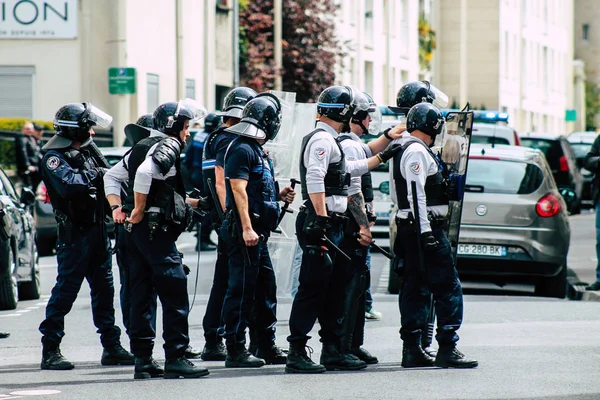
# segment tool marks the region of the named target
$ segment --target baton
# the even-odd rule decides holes
[[[393,259],[393,256],[388,252],[378,245],[376,244],[374,240],[372,240],[370,244],[370,246],[374,248],[380,252],[387,258],[391,260]],[[358,232],[353,235],[357,238],[361,238],[359,237],[362,236],[369,237],[366,235],[364,235]]]
[[[292,211],[288,210],[290,203],[286,201],[284,205],[281,210],[277,225],[279,225],[281,222],[286,213],[292,213]],[[291,177],[290,182],[290,187],[295,190],[295,186],[297,183],[301,183],[301,182]]]
[[[216,210],[217,210],[218,218],[221,223],[223,222],[223,210],[218,196],[216,192],[215,186],[213,186],[211,178],[207,178],[208,187],[214,202]]]
[[[328,245],[340,255],[348,261],[351,261],[351,257],[350,257],[345,253],[337,246],[325,235],[321,238],[321,239],[325,241]]]

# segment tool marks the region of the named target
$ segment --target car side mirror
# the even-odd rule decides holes
[[[387,195],[391,194],[390,193],[389,181],[383,181],[379,186],[379,191]]]
[[[20,201],[21,203],[27,205],[25,206],[30,206],[34,205],[36,200],[36,196],[34,192],[29,188],[27,187],[23,187],[21,191]]]

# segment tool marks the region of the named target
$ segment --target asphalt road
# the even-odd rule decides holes
[[[600,331],[599,303],[537,298],[532,296],[532,288],[525,285],[500,288],[465,282],[465,315],[459,347],[464,353],[479,360],[481,366],[474,370],[443,370],[434,368],[407,370],[400,367],[401,343],[398,335],[399,321],[396,296],[384,294],[387,283],[387,262],[377,253],[373,260],[373,277],[376,309],[384,313],[382,321],[367,322],[365,347],[380,359],[380,363],[363,371],[349,373],[331,372],[316,376],[287,375],[279,365],[253,370],[225,369],[222,362],[202,363],[212,371],[210,377],[194,380],[169,380],[133,381],[133,367],[102,367],[99,362],[101,347],[91,319],[89,289],[84,287],[66,321],[66,334],[62,346],[63,353],[77,365],[73,371],[40,371],[39,366],[41,355],[40,335],[37,328],[44,315],[44,308],[55,279],[55,259],[47,256],[41,260],[43,296],[42,300],[21,302],[17,310],[0,312],[0,329],[11,331],[11,338],[0,340],[0,399],[36,397],[58,399],[131,399],[135,398],[178,399],[196,398],[219,399],[513,399],[600,399],[600,390],[597,380],[600,363],[598,335]],[[593,281],[595,264],[593,215],[585,214],[571,218],[573,231],[569,266],[581,280]],[[190,337],[195,348],[203,345],[201,322],[211,282],[214,254],[202,252],[196,301],[190,316]],[[278,344],[286,346],[291,297],[281,294],[279,307]],[[193,269],[189,281],[190,298],[194,290],[196,266],[193,237],[189,234],[180,240],[180,249],[185,255],[184,261]],[[319,360],[318,325],[309,344],[315,349],[313,359]],[[155,358],[164,360],[159,337],[155,350]],[[121,316],[118,297],[114,297],[119,325]],[[127,339],[123,333],[122,342],[127,346]],[[113,272],[118,276],[116,264]]]

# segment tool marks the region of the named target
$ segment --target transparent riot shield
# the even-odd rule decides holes
[[[300,180],[299,171],[300,153],[302,138],[314,129],[316,118],[316,104],[295,103],[295,93],[270,91],[280,99],[282,106],[282,124],[279,132],[274,140],[268,142],[264,147],[269,153],[273,161],[275,180],[279,182],[280,188],[290,185],[290,179]],[[286,213],[279,226],[280,233],[273,233],[269,240],[269,251],[277,279],[278,295],[290,296],[294,279],[292,267],[297,244],[295,225],[298,210],[302,203],[300,183],[295,186],[297,194],[295,200],[288,209],[292,213]]]
[[[453,112],[447,114],[444,134],[436,140],[433,150],[440,156],[441,160],[445,163],[450,180],[451,194],[448,216],[449,224],[446,232],[451,245],[455,260],[458,247],[465,183],[466,178],[472,130],[473,118],[473,112]]]

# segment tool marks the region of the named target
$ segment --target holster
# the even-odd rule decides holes
[[[73,244],[73,225],[71,221],[65,216],[59,217],[57,214],[56,219],[58,223],[57,226],[58,231],[57,232],[58,237],[62,243],[67,244]]]
[[[149,212],[148,214],[147,212],[148,223],[150,234],[149,240],[152,242],[155,234],[158,230],[163,228],[163,221],[164,219],[162,214],[157,212]]]

